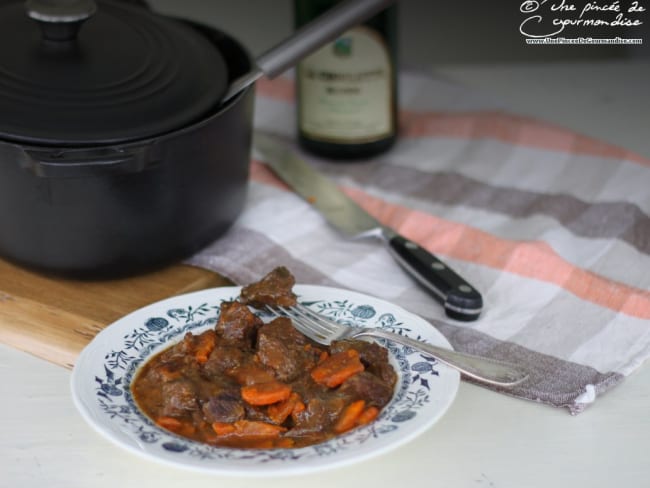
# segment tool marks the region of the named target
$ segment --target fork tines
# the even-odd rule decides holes
[[[330,336],[335,335],[338,329],[336,326],[301,304],[290,307],[277,306],[273,307],[267,307],[275,316],[284,316],[290,318],[295,328],[305,335],[318,342],[329,344],[331,340]]]

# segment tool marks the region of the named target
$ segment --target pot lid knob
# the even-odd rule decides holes
[[[97,10],[97,6],[95,0],[27,0],[25,6],[28,16],[38,22],[41,28],[42,35],[45,40],[62,42],[67,41],[71,41],[76,38],[82,23],[93,15]]]

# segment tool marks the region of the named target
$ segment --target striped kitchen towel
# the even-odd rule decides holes
[[[650,353],[650,160],[547,123],[506,113],[495,103],[454,84],[416,74],[402,74],[400,81],[400,139],[393,150],[373,160],[347,164],[333,163],[303,153],[305,159],[336,181],[350,196],[384,223],[441,257],[483,293],[485,308],[479,320],[468,323],[449,320],[440,306],[424,293],[375,240],[347,240],[330,227],[321,216],[279,181],[262,161],[253,160],[248,200],[244,212],[230,231],[188,262],[215,270],[242,284],[258,279],[276,265],[287,265],[299,282],[344,287],[392,301],[432,322],[457,350],[508,360],[526,366],[532,378],[507,394],[566,408],[576,414],[639,367]],[[291,78],[258,82],[255,128],[295,147],[294,87]]]

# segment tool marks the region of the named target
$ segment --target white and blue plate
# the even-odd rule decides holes
[[[74,403],[87,422],[101,434],[122,448],[151,460],[199,472],[241,476],[260,476],[300,474],[352,464],[401,446],[436,423],[451,405],[457,393],[460,377],[456,371],[417,350],[389,342],[384,342],[398,376],[395,394],[376,421],[320,444],[303,448],[256,450],[215,447],[183,438],[157,427],[137,406],[130,391],[130,385],[140,367],[150,357],[180,340],[188,330],[196,333],[215,326],[221,302],[239,297],[240,287],[224,287],[199,291],[166,299],[144,307],[118,320],[100,332],[79,356],[72,374],[71,386]],[[298,285],[293,288],[300,301],[316,311],[348,325],[381,328],[450,349],[446,339],[430,324],[419,317],[385,301],[355,292],[322,286]],[[260,314],[265,321],[271,316]]]

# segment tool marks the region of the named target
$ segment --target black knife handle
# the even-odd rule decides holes
[[[442,261],[417,244],[399,235],[388,239],[388,248],[397,261],[439,302],[444,306],[447,316],[456,320],[469,321],[476,320],[480,315],[483,305],[482,296],[477,290],[458,275]]]

